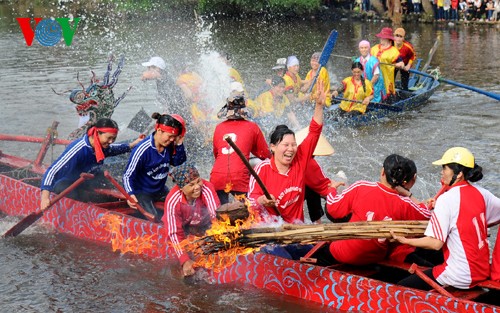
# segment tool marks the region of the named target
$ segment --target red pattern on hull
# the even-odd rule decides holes
[[[294,296],[303,299],[320,303],[328,307],[347,311],[378,312],[485,312],[500,312],[499,307],[446,297],[432,292],[428,293],[421,291],[405,288],[371,279],[338,271],[296,262],[261,253],[254,253],[238,257],[235,263],[218,273],[211,273],[216,282],[225,283],[237,281],[246,283],[278,293]],[[122,219],[121,235],[126,239],[133,239],[143,236],[152,236],[153,247],[144,251],[144,255],[153,258],[176,258],[172,248],[168,247],[163,226],[132,217],[109,211],[88,203],[83,203],[69,199],[63,199],[43,215],[42,221],[52,225],[59,231],[81,238],[111,244],[111,235],[104,222],[98,222],[106,214],[115,214]],[[24,216],[38,209],[40,189],[0,174],[0,210],[9,215]]]

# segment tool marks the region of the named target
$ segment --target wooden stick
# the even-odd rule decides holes
[[[250,172],[251,174],[257,182],[268,200],[273,200],[262,180],[261,179],[250,164],[246,157],[245,156],[239,148],[232,140],[230,136],[226,135],[223,139],[230,145],[240,158],[241,160]],[[273,208],[275,212],[278,216],[282,216],[281,215],[279,211],[276,207],[273,207]]]
[[[105,171],[104,174],[105,177],[122,193],[128,201],[129,201],[136,204],[137,208],[138,211],[142,214],[149,220],[155,222],[155,216],[152,214],[144,210],[144,209],[139,203],[134,201],[131,197],[125,190],[111,175],[108,171]]]
[[[448,297],[453,298],[455,297],[452,295],[441,286],[429,277],[419,268],[417,264],[413,263],[411,267],[407,270],[412,274],[416,274],[418,276],[433,288],[441,294]]]
[[[19,222],[7,231],[2,237],[15,237],[42,217],[45,211],[49,209],[61,199],[65,196],[72,191],[87,179],[90,179],[94,177],[94,175],[87,173],[81,173],[79,178],[69,186],[57,195],[50,201],[48,206],[43,209],[36,212],[30,214],[24,218]]]

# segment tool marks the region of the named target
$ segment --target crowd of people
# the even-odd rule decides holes
[[[465,21],[487,21],[494,22],[498,21],[498,15],[500,11],[500,0],[430,0],[430,4],[432,5],[432,13],[436,21],[456,21],[460,20]],[[402,14],[423,14],[422,0],[401,0],[401,10]],[[357,0],[355,8],[357,10],[367,12],[372,9],[369,0]]]
[[[42,181],[41,209],[49,205],[51,192],[58,193],[76,180],[81,172],[99,173],[105,157],[131,152],[123,174],[123,186],[130,197],[128,204],[133,208],[140,206],[165,226],[166,236],[172,243],[185,276],[194,274],[194,261],[180,243],[189,234],[202,234],[210,225],[219,206],[247,197],[253,209],[263,221],[293,223],[305,223],[304,202],[311,203],[309,208],[310,220],[319,224],[324,213],[321,202],[324,197],[327,218],[334,221],[430,220],[424,238],[410,239],[393,234],[394,242],[384,239],[361,240],[357,239],[335,241],[314,253],[321,266],[341,263],[360,265],[375,263],[397,254],[400,261],[420,259],[433,267],[425,273],[439,284],[466,289],[491,276],[499,276],[499,258],[493,258],[493,273],[490,273],[487,227],[500,221],[500,198],[472,183],[482,179],[482,168],[476,164],[473,154],[464,147],[455,147],[446,151],[441,159],[432,164],[441,166],[442,194],[422,202],[416,199],[411,190],[417,178],[417,169],[414,161],[394,153],[385,159],[377,182],[357,181],[340,193],[336,190],[345,183],[327,178],[314,156],[334,153],[332,148],[323,153],[319,151],[325,143],[321,141],[324,109],[337,100],[342,91],[340,109],[347,114],[364,114],[372,100],[387,101],[396,96],[395,82],[396,68],[401,72],[402,89],[408,88],[407,72],[415,58],[414,48],[404,38],[405,30],[384,28],[376,35],[381,41],[372,47],[366,39],[359,43],[360,56],[352,64],[352,76],[343,79],[341,88],[331,91],[328,73],[319,63],[321,53],[313,53],[310,60],[311,69],[303,81],[299,74],[299,59],[294,56],[278,60],[265,90],[253,101],[247,100],[243,80],[233,67],[227,74],[231,77],[230,92],[225,103],[216,114],[220,121],[211,134],[214,160],[209,180],[202,178],[185,145],[189,128],[185,118],[192,120],[189,102],[195,100],[198,89],[184,78],[182,88],[167,76],[165,61],[155,56],[142,65],[148,67],[142,78],[157,80],[160,96],[165,98],[166,113],[152,113],[154,124],[152,133],[126,144],[115,144],[118,128],[117,123],[108,118],[99,119],[83,137],[73,142],[48,169]],[[284,247],[268,247],[262,251],[290,258],[302,257],[312,247],[296,245]],[[300,137],[293,130],[297,122],[295,106],[311,106],[312,118]],[[429,261],[419,255],[420,248],[443,250],[441,257]],[[91,185],[77,187],[71,197],[87,202]],[[268,193],[245,166],[251,155],[259,159],[254,169]],[[412,276],[402,281],[403,285],[426,289],[420,278]],[[267,131],[260,122],[267,117],[275,126]],[[243,159],[227,141],[228,136],[241,152]],[[173,84],[165,94],[159,90],[166,84]],[[169,175],[175,185],[171,190],[166,184]],[[498,244],[494,255],[500,255]],[[179,97],[171,97],[171,93],[178,93]],[[183,91],[189,89],[189,98]]]

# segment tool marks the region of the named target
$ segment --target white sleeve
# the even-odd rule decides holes
[[[494,224],[500,221],[500,199],[494,195],[489,191],[481,187],[477,186],[475,186],[481,193],[483,196],[485,202],[486,210],[486,221],[488,225],[490,224]]]

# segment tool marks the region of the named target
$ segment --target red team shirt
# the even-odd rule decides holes
[[[202,231],[210,226],[211,220],[215,218],[215,211],[221,205],[212,184],[206,180],[202,180],[204,184],[202,188],[201,196],[195,200],[194,205],[189,205],[181,189],[176,185],[171,189],[165,201],[164,212],[162,219],[166,229],[167,237],[172,243],[177,256],[181,264],[188,260],[189,256],[180,248],[179,243],[186,238],[186,234],[184,228],[190,228],[194,229],[198,228]]]
[[[455,185],[447,192],[438,198],[428,226],[425,232],[426,236],[432,237],[444,242],[443,250],[445,262],[433,268],[433,275],[440,284],[453,286],[457,288],[467,289],[488,278],[490,273],[488,240],[487,239],[487,225],[500,220],[500,200],[488,191],[480,187],[472,185],[465,181]]]
[[[430,212],[424,204],[418,205],[413,202],[407,197],[400,196],[397,192],[377,182],[359,181],[350,186],[337,196],[328,195],[327,200],[327,210],[330,215],[335,218],[341,218],[352,212],[350,222],[367,221],[404,220],[425,220],[430,218]],[[334,241],[330,245],[330,251],[333,257],[341,263],[356,265],[362,265],[374,263],[385,259],[388,249],[388,241],[385,239],[358,239]]]
[[[250,153],[261,159],[270,158],[270,153],[269,148],[261,130],[257,124],[253,122],[245,120],[227,120],[217,125],[214,132],[213,141],[213,152],[215,159],[214,165],[211,172],[210,179],[216,190],[224,190],[229,182],[233,184],[232,190],[246,192],[248,188],[250,173],[243,163],[240,158],[224,139],[225,135],[229,135],[248,160]]]
[[[269,160],[265,160],[256,166],[255,170],[268,189],[269,193],[275,196],[277,207],[284,221],[288,223],[304,222],[303,204],[305,195],[304,191],[305,183],[305,172],[308,163],[312,156],[323,127],[312,120],[309,129],[309,133],[303,142],[298,146],[297,151],[289,170],[286,174],[280,174],[276,167],[274,156]],[[257,203],[257,199],[263,195],[263,191],[252,176],[249,185],[249,199],[253,207],[258,211],[265,212],[272,216],[276,215],[271,208],[265,208]]]

